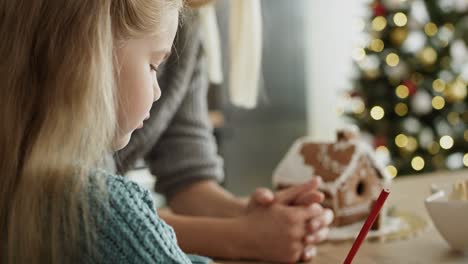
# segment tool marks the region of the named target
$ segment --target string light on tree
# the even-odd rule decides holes
[[[385,113],[383,108],[380,106],[373,106],[370,112],[371,117],[375,120],[380,120],[384,117]]]
[[[377,38],[378,39],[373,39],[370,44],[370,49],[375,52],[380,52],[384,49],[384,45],[385,46],[383,41],[382,40]]]
[[[395,143],[398,147],[403,148],[407,146],[408,142],[408,137],[406,135],[402,134],[398,134],[395,138]]]
[[[405,14],[401,12],[399,12],[394,15],[393,20],[396,26],[402,27],[406,25],[407,23],[407,18]]]
[[[407,86],[402,84],[400,85],[396,88],[395,92],[398,97],[402,99],[407,98],[409,94],[409,90]]]
[[[438,79],[434,80],[432,84],[433,90],[440,93],[444,92],[444,91],[446,87],[446,82],[441,79]]]
[[[443,136],[442,136],[439,141],[440,145],[443,149],[449,149],[453,147],[454,142],[453,138],[447,135]]]
[[[424,26],[424,31],[427,35],[431,37],[437,34],[438,30],[437,25],[433,24],[435,23],[430,22],[428,23]]]
[[[442,109],[445,105],[445,99],[441,96],[435,96],[432,100],[432,107],[437,110],[438,110]]]
[[[437,59],[437,54],[435,50],[431,47],[425,47],[418,55],[419,58],[424,65],[429,66],[434,64]]]
[[[401,117],[405,116],[408,112],[408,106],[404,103],[401,102],[396,104],[394,110],[397,115]]]
[[[377,31],[381,31],[385,28],[387,24],[387,20],[382,16],[378,16],[373,19],[371,24],[373,29],[373,30]]]
[[[423,169],[425,165],[425,163],[424,159],[420,156],[415,156],[411,161],[411,165],[414,170],[419,171]]]
[[[393,178],[397,176],[398,175],[398,171],[396,167],[392,165],[388,165],[386,168],[388,172],[389,172],[392,177]]]
[[[398,55],[392,52],[390,53],[386,56],[386,62],[389,66],[394,67],[398,65],[399,61],[400,60]]]

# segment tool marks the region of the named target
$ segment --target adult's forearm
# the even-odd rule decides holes
[[[245,237],[241,223],[237,218],[224,218],[204,217],[184,216],[178,215],[165,211],[159,211],[160,217],[173,227],[175,231],[179,245],[184,252],[218,258],[231,259],[241,259],[249,256],[249,248],[245,248]]]
[[[244,213],[247,205],[247,201],[236,197],[217,184],[216,182],[207,180],[208,181],[203,181],[197,182],[179,192],[170,199],[169,204],[172,211],[178,214],[184,215],[218,217],[231,217],[238,216]]]

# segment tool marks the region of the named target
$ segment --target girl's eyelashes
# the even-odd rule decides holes
[[[150,64],[150,67],[151,71],[155,71],[157,74],[158,70],[158,67],[154,66],[156,65]]]
[[[153,82],[157,82],[158,68],[158,67],[152,64],[150,64],[150,71],[152,75],[153,81]]]

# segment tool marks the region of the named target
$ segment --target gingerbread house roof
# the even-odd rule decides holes
[[[332,143],[315,142],[309,138],[305,137],[297,140],[275,170],[273,174],[273,184],[276,186],[280,184],[295,184],[303,182],[310,179],[315,175],[320,175],[324,180],[319,189],[327,191],[331,194],[335,194],[342,185],[354,172],[357,168],[360,159],[365,157],[377,171],[384,184],[388,183],[392,178],[385,168],[376,160],[374,152],[368,144],[360,140],[344,140]]]

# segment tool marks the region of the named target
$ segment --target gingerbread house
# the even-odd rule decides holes
[[[373,148],[358,138],[350,138],[339,136],[337,142],[331,143],[315,142],[309,138],[301,138],[295,142],[273,173],[273,183],[275,187],[279,188],[302,183],[317,175],[322,176],[323,182],[319,189],[326,195],[322,206],[333,209],[335,216],[332,226],[342,226],[364,220],[367,216],[373,203],[377,198],[383,188],[387,187],[391,181],[391,177],[384,167],[376,161]],[[378,228],[383,218],[379,219],[373,228]]]

